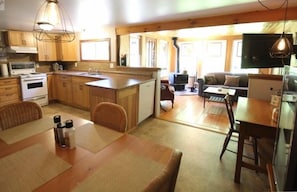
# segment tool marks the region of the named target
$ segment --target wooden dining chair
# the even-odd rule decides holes
[[[126,111],[125,110],[121,105],[109,102],[102,102],[96,105],[91,113],[91,120],[95,123],[106,127],[120,132],[126,132],[128,123]]]
[[[43,114],[41,108],[37,103],[29,101],[21,101],[23,102],[19,102],[5,105],[0,108],[0,130],[4,130],[19,125],[35,120],[42,118]]]
[[[238,153],[234,151],[229,149],[228,148],[229,141],[233,141],[238,142],[238,138],[240,129],[240,123],[236,121],[235,120],[233,110],[232,98],[231,97],[229,94],[225,94],[227,95],[224,97],[225,104],[227,111],[228,116],[230,124],[229,130],[224,141],[223,147],[220,156],[220,160],[221,160],[223,155],[226,150],[234,153]],[[257,142],[256,138],[252,137],[251,139],[251,143],[250,141],[247,141],[244,143],[253,147],[253,150],[254,156],[252,157],[245,155],[243,156],[250,159],[253,159],[255,163],[255,165],[258,165],[258,159]],[[233,139],[235,134],[237,135],[237,139]],[[249,140],[251,138],[246,138],[246,140]]]
[[[143,191],[146,192],[173,192],[175,191],[175,187],[178,174],[182,156],[182,152],[178,150],[175,150],[172,155],[167,165],[162,171],[160,174],[161,175],[158,175],[147,185]]]

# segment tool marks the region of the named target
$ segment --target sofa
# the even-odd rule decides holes
[[[214,72],[212,73],[205,74],[203,78],[199,78],[197,79],[198,85],[198,95],[200,96],[204,96],[203,91],[208,87],[218,87],[235,89],[236,93],[233,99],[233,100],[237,101],[239,95],[240,96],[247,97],[248,87],[248,74],[244,73],[240,73],[222,72]]]

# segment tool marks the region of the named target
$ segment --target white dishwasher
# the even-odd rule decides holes
[[[154,113],[154,104],[155,86],[155,80],[151,80],[153,81],[146,82],[139,85],[139,106],[138,123],[140,123]]]

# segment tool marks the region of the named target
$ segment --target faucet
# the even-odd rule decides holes
[[[88,70],[88,74],[91,75],[99,75],[98,69],[96,68],[91,68],[91,66]]]

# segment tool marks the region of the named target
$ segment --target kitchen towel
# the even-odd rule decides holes
[[[1,64],[1,75],[4,76],[8,76],[9,75],[8,70],[7,64]]]

